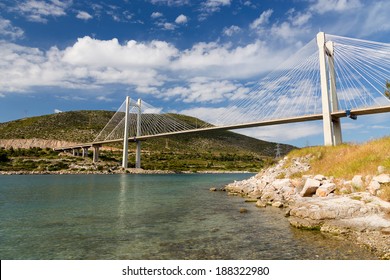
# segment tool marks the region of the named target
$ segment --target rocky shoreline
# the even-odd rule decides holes
[[[292,226],[303,229],[318,230],[351,240],[369,248],[381,259],[390,259],[390,203],[383,200],[378,197],[381,192],[381,187],[390,182],[390,175],[385,173],[384,168],[379,167],[376,176],[364,176],[357,175],[350,181],[326,177],[322,175],[313,175],[295,176],[310,170],[310,156],[299,158],[294,158],[287,164],[287,157],[280,161],[277,165],[267,169],[244,181],[236,181],[223,188],[232,195],[241,195],[249,202],[255,202],[257,207],[266,207],[271,206],[283,209]]]

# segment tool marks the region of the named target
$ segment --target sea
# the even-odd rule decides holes
[[[376,258],[372,253],[352,242],[316,231],[301,230],[292,227],[284,216],[285,210],[271,207],[257,208],[254,203],[245,202],[241,197],[229,196],[225,191],[210,192],[210,187],[221,188],[232,181],[246,179],[255,174],[174,174],[154,175],[136,174],[90,175],[0,175],[0,259],[49,260],[55,259],[68,260],[278,260],[315,260],[330,259],[335,260],[372,259]],[[245,208],[248,212],[242,213],[241,208]]]

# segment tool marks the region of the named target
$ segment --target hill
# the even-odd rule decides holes
[[[274,157],[277,143],[273,143],[260,140],[229,131],[213,132],[175,136],[148,140],[142,143],[143,168],[147,169],[178,170],[204,170],[208,169],[219,170],[246,170],[257,171]],[[16,139],[20,142],[27,139],[33,139],[34,146],[47,147],[41,143],[60,141],[74,142],[91,142],[111,118],[115,112],[105,111],[73,111],[55,114],[22,119],[5,123],[0,123],[0,146],[8,139]],[[121,146],[117,144],[106,147],[101,159],[114,163],[119,163],[121,156],[120,152]],[[181,115],[174,116],[190,124],[203,122],[199,119]],[[280,144],[281,154],[285,154],[294,148],[292,146]],[[134,161],[134,154],[130,152],[130,162]]]

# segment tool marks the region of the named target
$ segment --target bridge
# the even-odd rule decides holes
[[[185,134],[266,126],[319,120],[323,121],[324,145],[339,145],[342,141],[341,118],[348,117],[354,119],[362,115],[376,114],[390,112],[390,44],[330,35],[320,32],[315,38],[299,50],[279,67],[255,84],[247,94],[233,94],[226,107],[216,112],[214,124],[203,122],[192,125],[179,119],[173,114],[166,114],[141,99],[136,101],[127,97],[108,123],[93,141],[54,149],[58,151],[72,151],[77,155],[80,149],[85,157],[89,148],[93,148],[93,162],[98,161],[99,149],[102,145],[114,143],[123,143],[123,151],[122,168],[128,168],[128,142],[136,142],[136,168],[141,168],[141,142],[147,139]]]

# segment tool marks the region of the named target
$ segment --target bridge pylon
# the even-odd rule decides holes
[[[137,104],[138,109],[137,112],[137,120],[136,137],[140,137],[141,135],[141,117],[142,113],[141,106],[142,102],[141,99],[138,99]],[[137,168],[141,168],[141,141],[137,140],[136,141],[136,154],[135,167]]]
[[[128,168],[128,148],[129,126],[128,128],[129,122],[129,113],[130,101],[130,97],[128,96],[126,97],[125,112],[125,126],[124,131],[123,146],[123,150],[122,167],[124,168]]]
[[[334,47],[332,41],[326,41],[325,33],[320,31],[317,35],[317,43],[319,50],[320,78],[321,82],[322,104],[323,123],[324,139],[324,143],[326,146],[342,144],[342,136],[340,119],[338,118],[332,119],[331,113],[338,111],[338,101],[336,89],[336,84],[334,54]]]

